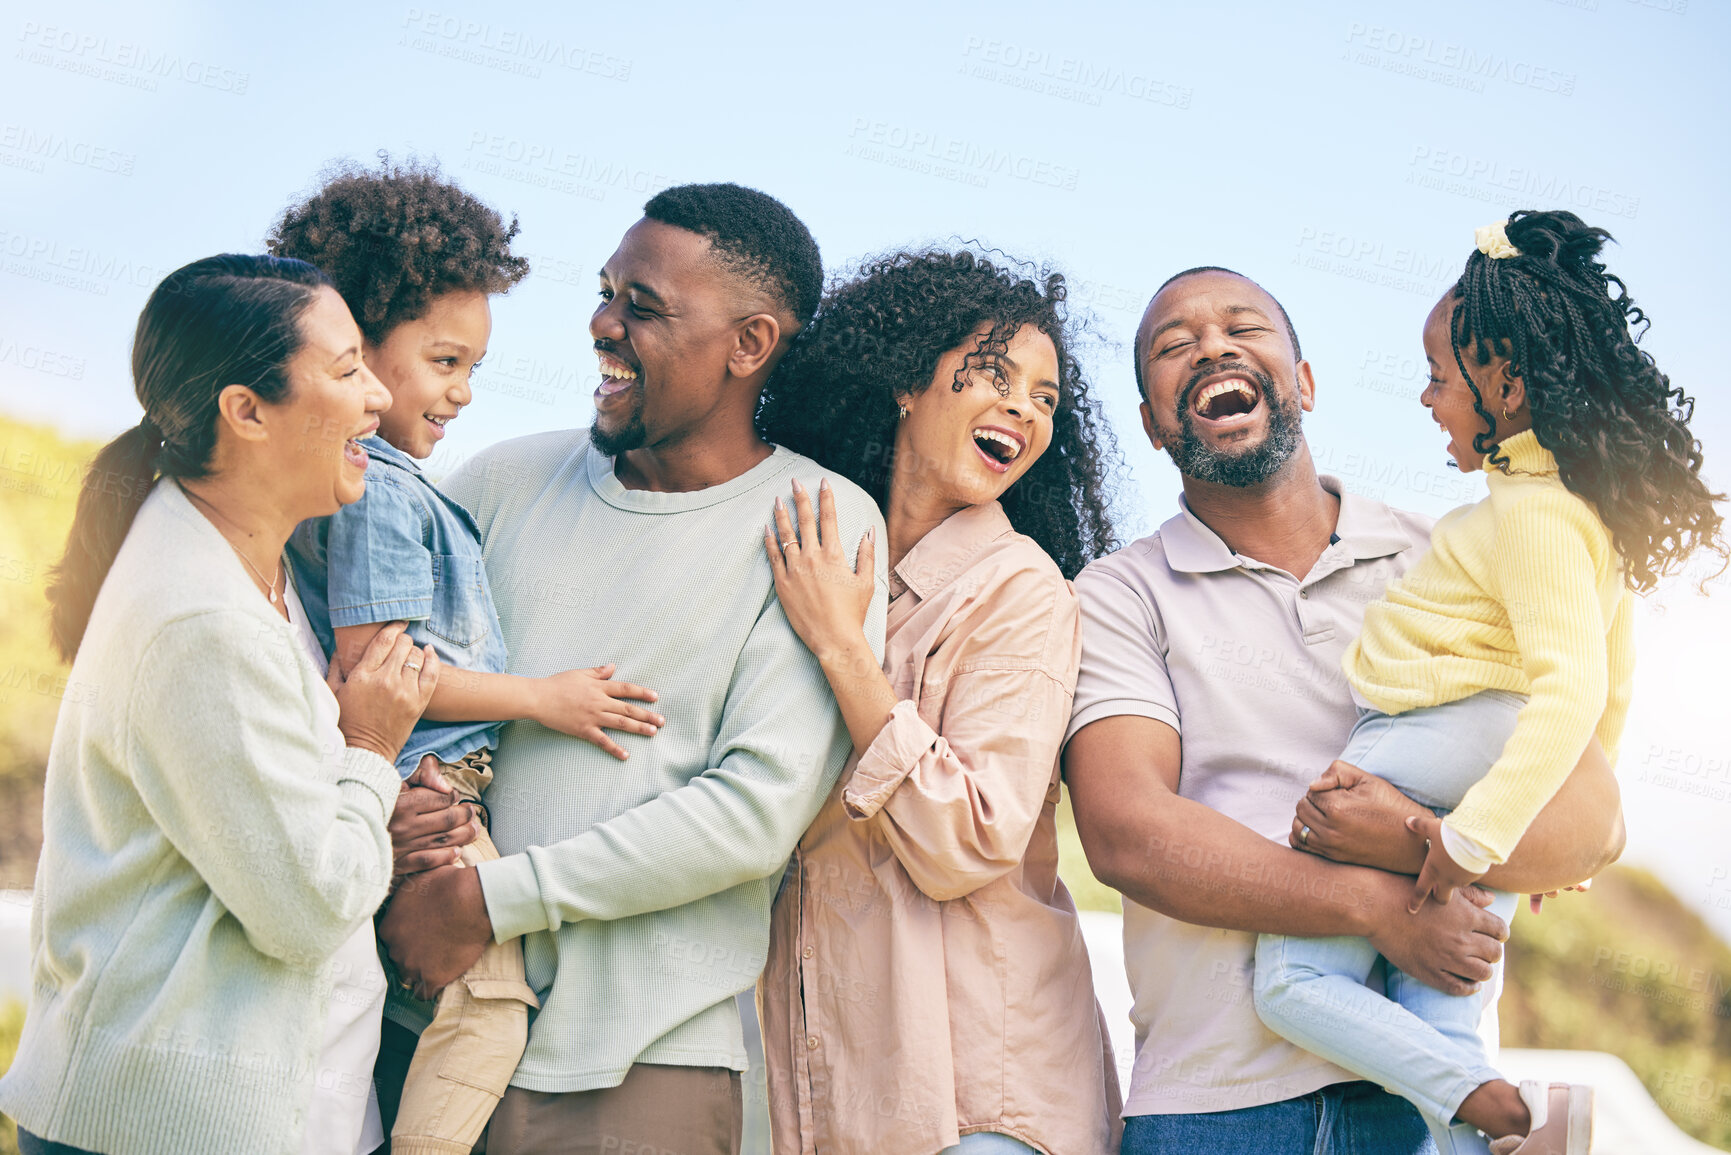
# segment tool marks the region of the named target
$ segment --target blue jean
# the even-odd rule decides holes
[[[1478,1086],[1502,1076],[1489,1065],[1478,1029],[1483,1012],[1483,993],[1451,997],[1389,966],[1384,996],[1364,986],[1378,955],[1367,939],[1351,937],[1305,938],[1262,935],[1256,948],[1255,1005],[1265,1025],[1286,1039],[1406,1098],[1420,1111],[1442,1155],[1488,1155],[1487,1141],[1473,1126],[1452,1121],[1461,1102]],[[1390,781],[1417,802],[1446,814],[1498,758],[1526,698],[1517,694],[1488,690],[1455,702],[1394,716],[1363,710],[1341,759]],[[1490,911],[1507,921],[1514,916],[1518,896],[1495,891]]]
[[[939,1155],[1030,1155],[1035,1149],[1007,1135],[993,1132],[974,1132],[961,1137],[959,1144],[944,1149]]]
[[[1196,1114],[1127,1116],[1119,1155],[1413,1155],[1437,1155],[1424,1123],[1410,1104],[1366,1082],[1337,1084],[1294,1099],[1236,1110]]]

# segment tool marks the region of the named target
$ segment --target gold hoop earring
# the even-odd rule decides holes
[[[1506,406],[1502,409],[1502,415],[1505,420],[1512,421],[1515,414],[1511,414]]]

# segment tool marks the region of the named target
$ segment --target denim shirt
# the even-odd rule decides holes
[[[298,525],[288,544],[289,559],[308,618],[327,656],[335,649],[334,627],[405,621],[416,644],[431,644],[446,667],[502,674],[508,659],[483,564],[479,532],[469,512],[435,487],[408,456],[374,435],[361,443],[370,458],[363,498],[328,517],[310,519]],[[503,720],[444,722],[422,719],[414,728],[396,763],[405,779],[427,752],[448,763],[496,743]]]

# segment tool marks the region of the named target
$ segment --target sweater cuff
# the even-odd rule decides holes
[[[392,763],[376,753],[357,747],[345,747],[343,771],[339,778],[339,784],[352,781],[364,787],[374,794],[379,802],[383,819],[388,822],[394,810],[402,784],[402,778]]]
[[[476,864],[474,868],[481,886],[495,941],[502,944],[525,934],[549,929],[551,925],[541,898],[535,866],[527,854],[519,853]]]
[[[1481,875],[1502,861],[1490,847],[1470,836],[1457,831],[1445,820],[1441,828],[1441,837],[1444,849],[1452,860],[1464,869]]]
[[[902,699],[893,707],[889,719],[866,750],[849,778],[843,793],[844,806],[851,819],[863,821],[872,818],[887,802],[889,797],[914,768],[920,758],[938,739],[938,735],[920,718],[915,701]]]

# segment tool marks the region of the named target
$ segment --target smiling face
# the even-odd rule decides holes
[[[384,440],[413,458],[426,459],[445,434],[445,427],[471,400],[470,376],[486,352],[492,326],[487,294],[476,291],[454,291],[436,296],[423,316],[394,326],[380,344],[366,346],[365,361],[391,393],[393,401],[378,430]]]
[[[261,448],[270,458],[268,474],[273,480],[273,500],[302,518],[327,515],[363,496],[368,458],[358,442],[378,429],[381,417],[391,406],[391,397],[363,360],[361,334],[341,296],[329,288],[320,288],[299,321],[303,345],[286,366],[289,389],[284,399],[271,407],[270,435]]]
[[[1165,449],[1186,478],[1238,487],[1254,486],[1276,475],[1302,444],[1301,413],[1314,407],[1314,388],[1308,363],[1297,361],[1278,303],[1255,283],[1234,274],[1210,271],[1181,277],[1160,291],[1147,308],[1136,340],[1146,398],[1141,408],[1144,427],[1154,447]]]
[[[1492,415],[1489,421],[1476,410],[1474,390],[1463,375],[1452,346],[1451,319],[1458,300],[1451,290],[1434,306],[1424,324],[1423,343],[1429,367],[1429,379],[1419,399],[1448,437],[1448,451],[1455,465],[1464,473],[1481,468],[1485,455],[1473,446],[1476,436],[1488,433],[1488,448],[1532,426],[1530,412],[1524,407],[1524,383],[1512,374],[1506,357],[1497,356],[1474,374],[1485,410]]]
[[[953,509],[998,500],[1048,448],[1053,434],[1053,416],[1060,401],[1058,357],[1052,339],[1032,325],[1023,324],[1001,353],[976,353],[991,326],[984,326],[940,358],[931,382],[920,392],[899,399],[909,413],[897,425],[891,501],[913,498]]]
[[[596,414],[590,437],[598,449],[611,456],[644,447],[662,448],[697,431],[719,409],[731,401],[755,404],[756,394],[742,400],[728,391],[763,366],[742,338],[745,329],[765,330],[761,319],[777,307],[715,261],[708,237],[647,218],[633,225],[600,272],[600,302],[590,320],[591,331],[602,380],[594,395]]]

